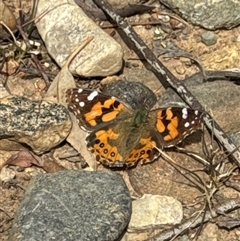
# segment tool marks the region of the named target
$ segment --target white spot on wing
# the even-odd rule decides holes
[[[80,93],[84,90],[83,89],[79,88],[78,91],[78,93]]]
[[[190,126],[189,122],[186,122],[184,125],[185,128],[188,128]]]
[[[197,110],[194,111],[195,115],[199,115],[199,111]]]
[[[80,102],[79,105],[80,107],[84,107],[85,105],[85,103],[84,102]]]
[[[77,98],[74,100],[77,102],[79,102],[79,99]]]
[[[93,100],[98,94],[98,92],[97,91],[93,91],[87,98],[89,101]]]
[[[187,108],[183,108],[182,111],[182,118],[185,119],[188,117],[188,113]]]

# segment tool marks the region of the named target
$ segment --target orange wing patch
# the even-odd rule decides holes
[[[108,122],[114,120],[119,113],[120,111],[124,109],[124,105],[122,104],[113,97],[111,97],[102,104],[100,101],[95,104],[89,112],[84,115],[84,117],[87,123],[88,123],[92,126],[96,126],[98,124],[99,120],[96,119],[100,117],[102,122]]]
[[[122,157],[119,153],[117,147],[118,146],[113,146],[108,143],[112,140],[115,140],[120,136],[111,129],[107,129],[109,130],[101,130],[96,132],[95,135],[95,139],[93,145],[88,146],[90,151],[96,155],[96,159],[101,162],[107,165],[111,166],[115,163],[123,162],[122,161]]]
[[[126,165],[129,167],[136,165],[137,162],[141,161],[141,165],[142,164],[154,161],[153,160],[152,157],[152,152],[154,148],[155,146],[156,148],[156,142],[151,140],[151,137],[147,138],[142,138],[140,139],[140,143],[142,147],[138,149],[133,149],[130,153],[128,157],[126,159]]]
[[[170,141],[174,139],[179,135],[178,128],[179,124],[179,120],[177,116],[174,117],[170,107],[165,110],[162,110],[157,112],[157,118],[156,127],[157,129],[163,136],[164,141]]]

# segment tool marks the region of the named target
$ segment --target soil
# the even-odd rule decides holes
[[[221,30],[215,31],[217,38],[217,43],[211,46],[204,45],[201,41],[201,34],[207,30],[187,24],[178,17],[177,20],[172,18],[172,25],[164,26],[172,32],[165,37],[180,48],[191,54],[192,58],[197,59],[207,70],[222,70],[228,68],[235,68],[239,67],[239,61],[238,54],[240,47],[240,42],[233,40],[240,35],[240,26],[230,30]],[[30,167],[24,168],[13,166],[4,167],[1,174],[0,194],[0,241],[4,241],[8,239],[10,229],[17,209],[23,197],[29,182],[35,174],[46,172],[41,168],[34,165]],[[15,93],[21,95],[35,99],[41,99],[45,92],[46,83],[39,77],[29,56],[24,58],[16,73],[14,65],[8,70],[8,74],[16,79],[16,86],[20,86],[24,84],[25,87],[21,89],[16,88]],[[156,13],[136,15],[129,18],[129,22],[136,24],[135,29],[141,37],[153,50],[156,53],[161,50],[161,45],[157,45],[154,39],[156,39],[157,27],[149,22],[149,17],[156,18]],[[183,79],[199,71],[199,66],[193,61],[186,57],[167,58],[161,55],[160,59],[169,70],[179,79]],[[124,49],[124,54],[125,65],[132,69],[141,68],[145,68],[142,62],[136,54],[125,45],[123,40],[112,28],[106,28],[105,31],[109,33],[115,33],[114,38],[121,44]],[[215,229],[210,224],[204,231],[199,240],[203,240],[203,236],[208,240],[235,240],[239,239],[239,231],[234,231],[230,232],[225,230],[220,231]],[[41,53],[42,63],[46,62],[50,63],[47,74],[52,80],[59,70],[59,69],[48,55],[46,50],[42,46]],[[68,169],[78,169],[83,168],[85,164],[79,160],[73,163],[66,160],[60,164]],[[32,5],[30,0],[21,0],[23,16],[30,16],[31,9]],[[6,150],[0,150],[0,165],[11,156],[17,152]],[[19,6],[13,1],[4,1],[10,8],[16,18],[19,18],[18,12]],[[81,80],[82,86],[88,86],[93,87],[99,85],[99,79],[92,79],[91,81],[87,80]],[[36,88],[31,88],[32,85],[38,85],[38,90],[36,94]],[[6,45],[7,39],[4,43],[0,41],[0,45]],[[187,188],[184,195],[190,195]],[[4,78],[2,78],[2,84],[6,83]],[[19,40],[22,41],[22,37],[17,35]],[[9,178],[3,182],[3,177]],[[21,80],[21,76],[24,76],[25,80]],[[14,64],[14,55],[11,60]],[[231,193],[231,188],[226,190]],[[174,29],[173,26],[181,26]],[[210,238],[209,233],[213,234]],[[27,92],[25,88],[29,88]],[[105,24],[110,24],[106,21]]]

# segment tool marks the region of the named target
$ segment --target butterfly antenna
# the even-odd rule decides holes
[[[152,93],[151,95],[144,99],[143,105],[149,108],[148,104],[147,106],[147,104],[148,100],[149,102],[152,97],[152,94],[154,94],[155,98],[156,96],[156,102],[158,99],[157,93],[162,87],[163,89],[162,85],[161,87],[159,87],[155,90],[154,91],[148,87],[151,91]],[[151,109],[153,106],[150,107]],[[155,102],[154,105],[156,104]]]

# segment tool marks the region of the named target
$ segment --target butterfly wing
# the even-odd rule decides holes
[[[162,148],[165,148],[174,146],[183,140],[187,136],[193,132],[201,128],[202,122],[203,112],[197,111],[199,110],[194,110],[189,108],[171,107],[172,108],[167,108],[154,110],[150,112],[149,119],[149,123],[152,123],[152,126],[154,126],[155,130],[158,134],[158,142]]]
[[[79,123],[79,126],[84,128],[85,130],[92,131],[100,128],[104,126],[109,123],[114,122],[120,113],[131,113],[131,108],[128,107],[112,96],[109,96],[95,90],[84,89],[78,88],[75,88],[66,90],[66,101],[70,110],[74,113]]]
[[[158,139],[151,135],[150,131],[143,128],[135,130],[132,125],[132,121],[125,120],[125,122],[121,122],[106,126],[100,129],[93,132],[86,138],[87,144],[88,149],[95,155],[97,160],[103,164],[112,167],[121,167],[125,166],[130,167],[135,166],[138,162],[145,163],[150,162],[154,160],[159,156],[159,152],[154,148],[158,145],[157,140]]]
[[[129,167],[136,165],[139,161],[142,165],[151,162],[152,162],[160,156],[160,154],[157,148],[161,149],[171,147],[176,145],[180,142],[187,136],[201,128],[202,124],[202,119],[203,113],[197,110],[193,110],[188,108],[173,107],[171,108],[166,108],[154,110],[149,113],[148,119],[148,123],[146,123],[145,130],[141,133],[141,137],[139,141],[129,154],[125,159],[125,165]]]
[[[160,148],[158,140],[158,137],[156,136],[156,132],[149,130],[145,129],[143,133],[142,131],[141,137],[135,146],[125,158],[125,164],[127,167],[131,167],[136,165],[139,161],[142,164],[144,164],[152,162],[158,158],[160,154],[156,147]]]

